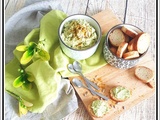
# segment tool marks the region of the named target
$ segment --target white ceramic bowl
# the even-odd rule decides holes
[[[62,51],[69,57],[75,60],[81,60],[86,59],[93,55],[96,51],[100,42],[102,34],[101,36],[101,30],[100,26],[97,21],[93,18],[89,16],[82,14],[76,14],[74,15],[68,16],[67,18],[63,20],[59,28],[58,32],[60,44]],[[74,49],[66,45],[61,36],[62,31],[65,23],[72,20],[76,20],[74,19],[83,19],[87,21],[96,31],[98,38],[95,44],[89,48],[85,49]]]
[[[141,55],[140,56],[140,57],[132,59],[129,60],[117,57],[114,53],[111,52],[110,47],[111,45],[108,38],[110,33],[114,30],[118,28],[122,28],[120,27],[125,26],[131,29],[132,29],[138,33],[144,32],[141,29],[133,25],[129,24],[120,24],[118,25],[117,25],[111,28],[107,34],[106,37],[106,41],[105,39],[103,51],[104,58],[108,64],[109,63],[112,66],[122,69],[125,69],[130,68],[135,66],[143,56],[147,53],[148,49],[147,50],[146,52]]]

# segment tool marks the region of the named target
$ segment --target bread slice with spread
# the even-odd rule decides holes
[[[101,118],[105,115],[110,111],[110,108],[107,101],[100,99],[98,99],[93,101],[89,104],[88,108],[89,112],[92,116],[97,118]]]
[[[123,86],[115,86],[117,87],[113,87],[110,91],[110,97],[114,100],[118,102],[122,102],[125,101],[131,97],[131,90],[130,90],[127,88]]]

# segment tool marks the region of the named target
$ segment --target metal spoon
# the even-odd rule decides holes
[[[70,72],[74,73],[79,74],[76,70],[75,72],[75,69],[74,69],[72,64],[68,64],[68,68]],[[86,79],[84,79],[88,88],[92,89],[89,83]],[[96,95],[91,91],[89,91],[93,94],[91,95]]]
[[[82,68],[79,62],[75,61],[73,63],[73,67],[74,69],[79,75],[83,77],[83,79],[84,79],[96,89],[98,90],[100,88],[98,86],[86,78],[82,73]]]
[[[72,64],[68,64],[68,70],[73,73],[76,74],[78,73],[74,70],[74,69]]]
[[[89,88],[85,86],[84,85],[79,79],[75,78],[73,78],[72,82],[75,86],[80,87],[81,87],[85,88],[91,91],[97,95],[98,96],[106,100],[108,100],[108,97],[107,97],[102,94],[97,92],[92,89]]]
[[[86,82],[86,85],[88,83],[94,87],[94,88],[98,90],[100,88],[98,86],[89,80],[85,77],[84,76],[81,72],[75,70],[72,64],[68,64],[68,70],[73,73],[78,74],[83,77],[83,78]]]
[[[88,88],[83,84],[82,83],[79,79],[75,78],[73,78],[72,81],[73,84],[78,87],[82,87],[88,89],[90,88]]]

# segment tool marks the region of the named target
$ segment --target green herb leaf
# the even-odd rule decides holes
[[[16,49],[16,50],[21,51],[26,51],[28,47],[26,46],[28,45],[19,45],[21,46],[17,46]]]
[[[26,107],[24,107],[24,106],[20,101],[19,104],[19,116],[21,116],[27,114],[28,111]]]
[[[23,99],[22,98],[23,105],[25,105],[27,107],[32,107],[33,105],[33,104]]]
[[[25,64],[29,63],[33,57],[34,53],[34,50],[31,51],[27,50],[22,56],[20,62],[20,63],[24,65]]]
[[[35,79],[35,77],[29,72],[27,72],[27,78],[29,82],[33,82]]]
[[[20,76],[16,78],[13,83],[13,86],[17,88],[21,86],[22,86],[23,82],[22,80],[23,78],[24,77]]]
[[[34,42],[29,42],[29,44],[28,49],[32,50],[36,48],[37,46],[38,45]]]
[[[23,83],[22,85],[22,89],[29,91],[32,87],[32,83],[28,82],[30,81],[25,81],[24,85]]]
[[[50,60],[50,56],[48,52],[42,49],[41,48],[38,52],[39,55],[42,60],[46,61]]]

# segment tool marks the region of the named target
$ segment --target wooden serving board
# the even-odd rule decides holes
[[[118,116],[122,113],[134,106],[145,99],[146,99],[150,97],[154,94],[155,90],[155,88],[151,88],[146,84],[145,84],[136,78],[134,74],[135,68],[137,66],[145,66],[151,68],[154,72],[154,63],[149,54],[146,54],[136,66],[132,68],[128,69],[119,69],[112,66],[108,64],[101,68],[97,70],[87,74],[84,75],[91,80],[96,81],[98,81],[98,85],[102,87],[102,88],[99,92],[109,97],[109,102],[111,106],[112,104],[110,111],[102,118],[98,118],[94,117],[89,113],[90,114],[92,119],[95,120],[111,120]],[[111,10],[107,9],[107,10],[101,12],[93,16],[99,23],[101,27],[103,35],[104,34],[106,34],[109,29],[118,24],[121,23],[120,21],[114,14]],[[128,88],[132,91],[132,95],[129,99],[124,102],[119,102],[117,103],[110,98],[109,95],[109,91],[112,87],[120,85],[124,86]],[[89,111],[88,106],[90,105],[93,100],[98,98],[97,96],[93,96],[88,90],[83,88],[79,88],[74,86],[75,89],[85,106],[88,111]],[[79,79],[84,80],[79,77]],[[72,78],[69,79],[72,80]]]

